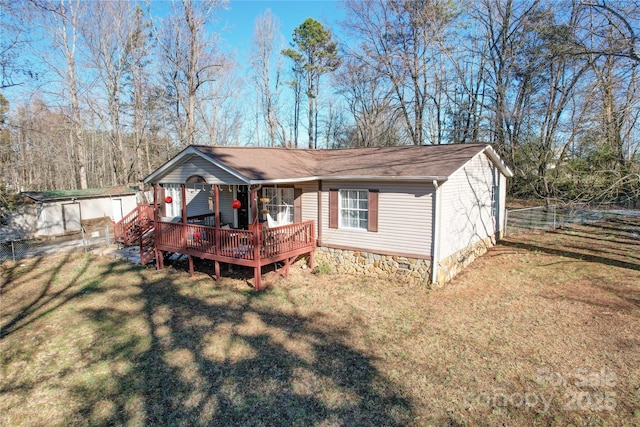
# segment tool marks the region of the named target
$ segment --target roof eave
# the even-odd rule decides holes
[[[259,180],[252,180],[248,183],[254,185],[283,184],[288,184],[300,182],[306,182],[322,180],[355,181],[395,182],[408,181],[413,181],[430,182],[434,181],[443,182],[448,180],[448,176],[381,176],[359,175],[337,176],[330,175],[328,176],[316,176],[296,178]]]
[[[94,195],[82,195],[60,196],[47,196],[40,198],[34,197],[20,192],[20,194],[30,199],[34,202],[38,203],[53,202],[57,202],[71,200],[80,200],[102,198],[110,198],[128,196],[136,196],[136,192],[123,192],[119,193],[108,194]]]
[[[506,177],[511,178],[515,175],[513,173],[510,169],[493,148],[488,144],[483,151],[483,152],[487,154],[488,156],[493,162],[501,171]]]

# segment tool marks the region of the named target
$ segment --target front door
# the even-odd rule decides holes
[[[238,228],[243,229],[248,229],[249,221],[249,195],[248,186],[244,185],[240,185],[237,189],[236,198],[241,202],[241,206],[238,210]]]

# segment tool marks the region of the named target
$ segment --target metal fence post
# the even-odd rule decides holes
[[[505,237],[509,235],[507,233],[508,227],[508,216],[509,212],[506,208],[505,210],[505,214],[504,229],[504,235]]]
[[[15,249],[14,245],[14,241],[11,241],[11,245],[12,255],[13,262],[16,262]]]
[[[110,246],[109,226],[107,224],[105,227],[105,234],[106,242],[106,246]]]
[[[84,227],[81,226],[81,232],[82,242],[85,254],[87,251],[85,238]]]

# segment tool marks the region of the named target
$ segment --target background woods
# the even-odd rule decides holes
[[[407,144],[492,143],[517,174],[510,189],[513,196],[582,201],[637,200],[640,191],[638,82],[640,4],[635,1],[564,1],[480,0],[344,1],[329,6],[341,10],[341,19],[331,22],[303,18],[291,34],[281,34],[281,21],[269,9],[256,19],[248,52],[224,44],[226,8],[242,7],[241,3],[183,0],[163,4],[161,14],[157,4],[140,2],[84,2],[76,0],[31,0],[27,2],[0,1],[0,71],[0,166],[4,191],[98,187],[136,182],[188,144],[251,145],[324,148]]]

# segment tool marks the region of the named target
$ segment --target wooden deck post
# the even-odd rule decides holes
[[[315,266],[315,262],[314,255],[317,242],[315,236],[315,224],[311,222],[311,233],[312,249],[310,253],[309,254],[309,267],[312,271],[313,270]]]
[[[186,187],[184,183],[181,186],[181,193],[182,223],[184,226],[182,232],[183,244],[186,249],[187,244],[187,220]]]
[[[219,185],[215,183],[214,188],[215,215],[214,241],[215,247],[214,252],[219,254],[221,242],[220,238],[221,218],[220,214],[219,197]],[[217,280],[219,280],[219,266],[217,266]]]
[[[158,185],[153,183],[153,210],[154,232],[154,250],[156,265],[156,270],[162,270],[161,259],[161,251],[158,250],[156,242],[159,240],[161,230],[159,226],[159,216],[158,193]]]
[[[190,255],[188,255],[189,268],[190,276],[191,277],[193,277],[194,273],[194,268],[193,257]]]
[[[257,292],[261,289],[261,270],[260,247],[260,231],[257,204],[257,192],[256,188],[251,188],[250,194],[251,200],[250,204],[251,208],[252,216],[253,240],[253,246],[254,252],[253,256],[254,260],[254,287]]]

